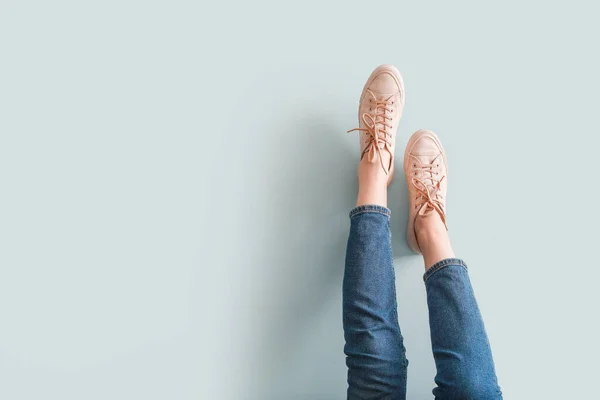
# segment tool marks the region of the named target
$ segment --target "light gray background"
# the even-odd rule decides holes
[[[341,320],[341,283],[349,212],[356,198],[357,136],[344,132],[357,126],[357,101],[365,79],[379,63],[394,63],[405,76],[407,101],[398,136],[399,161],[409,135],[420,127],[436,131],[445,145],[450,162],[449,226],[456,253],[467,260],[492,344],[505,399],[592,399],[598,371],[598,182],[599,110],[598,9],[592,1],[417,2],[279,1],[226,2],[170,1],[1,1],[0,12],[0,399],[32,399],[343,399],[346,385]],[[400,319],[409,357],[409,399],[431,399],[434,368],[430,345],[421,260],[405,246],[406,186],[400,171],[390,193]]]

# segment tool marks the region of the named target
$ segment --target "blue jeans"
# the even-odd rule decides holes
[[[353,209],[350,214],[351,225],[347,248],[343,290],[343,316],[346,362],[348,369],[348,399],[406,399],[407,361],[398,319],[389,221],[390,210],[382,206],[366,205]],[[461,259],[444,259],[427,270],[424,276],[429,313],[432,348],[437,370],[433,392],[436,399],[451,400],[471,400],[502,399],[496,376],[490,347],[483,323],[468,275],[466,265]]]

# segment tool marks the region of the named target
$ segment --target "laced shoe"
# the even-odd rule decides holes
[[[388,177],[388,185],[392,182],[394,170],[394,161],[395,139],[399,121],[401,117],[405,101],[405,96],[402,76],[396,67],[392,65],[381,65],[372,72],[363,89],[359,104],[359,127],[347,132],[360,131],[360,143],[361,161],[365,156],[370,163],[379,163],[384,172]],[[389,162],[382,157],[383,152],[389,153]]]
[[[404,168],[408,186],[409,202],[409,215],[407,237],[408,244],[416,253],[421,253],[416,236],[415,225],[417,218],[426,218],[438,214],[447,229],[445,200],[447,191],[447,166],[446,155],[438,138],[433,132],[425,130],[419,130],[412,135],[407,144],[404,157]]]

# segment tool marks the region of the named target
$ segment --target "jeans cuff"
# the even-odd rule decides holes
[[[449,258],[440,261],[436,263],[428,269],[425,273],[423,277],[424,283],[436,272],[440,270],[449,266],[461,266],[467,270],[467,265],[463,260],[456,258]]]
[[[349,214],[350,218],[363,213],[379,213],[385,215],[389,218],[391,214],[391,210],[386,207],[378,205],[361,205],[351,210]]]

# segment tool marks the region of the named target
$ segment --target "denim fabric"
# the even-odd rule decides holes
[[[406,399],[407,368],[408,364],[398,321],[389,219],[391,210],[381,206],[365,205],[353,209],[350,214],[351,225],[347,248],[345,271],[343,283],[343,316],[346,362],[348,369],[347,399]],[[432,390],[435,398],[443,400],[502,399],[495,372],[490,348],[480,313],[472,290],[465,263],[457,258],[439,261],[424,274],[429,311],[432,345],[437,371],[435,378],[437,387]]]
[[[343,315],[346,361],[348,368],[348,399],[405,399],[407,362],[397,317],[397,307],[395,289],[395,278],[391,248],[391,236],[389,226],[389,209],[379,206],[360,206],[351,211],[351,227],[346,256],[346,264],[343,285]]]

